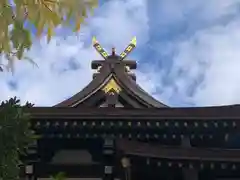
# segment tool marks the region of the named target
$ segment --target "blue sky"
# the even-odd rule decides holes
[[[51,106],[71,96],[79,91],[91,81],[92,73],[90,66],[91,60],[101,58],[95,51],[91,44],[92,36],[96,36],[106,50],[110,50],[113,45],[119,54],[133,37],[137,36],[137,47],[129,57],[138,61],[137,82],[148,92],[160,101],[170,106],[178,107],[195,106],[206,106],[236,104],[240,102],[240,17],[240,0],[207,0],[209,2],[198,0],[101,0],[99,8],[95,10],[95,15],[87,19],[77,36],[70,31],[59,27],[56,35],[48,45],[46,41],[46,37],[36,40],[32,48],[27,55],[34,59],[40,68],[34,67],[27,62],[16,62],[16,71],[14,75],[5,72],[0,74],[0,84],[1,88],[0,99],[5,100],[13,96],[19,97],[23,103],[29,101],[39,106]],[[7,62],[2,58],[3,63]]]

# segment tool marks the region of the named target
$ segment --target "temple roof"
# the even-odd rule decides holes
[[[239,162],[240,160],[240,150],[238,149],[231,149],[209,148],[196,148],[192,147],[190,148],[186,147],[166,146],[159,145],[149,146],[149,144],[136,141],[131,141],[123,139],[119,139],[118,141],[117,139],[117,148],[125,152],[123,153],[126,155],[130,155],[142,157],[158,158],[174,160],[184,160],[199,161],[203,162],[203,161],[230,162]]]
[[[136,69],[136,61],[127,60],[123,60],[132,50],[136,45],[136,39],[133,39],[127,48],[119,55],[121,56],[115,54],[115,48],[112,49],[112,54],[108,55],[106,51],[105,51],[95,39],[93,45],[97,51],[101,54],[104,60],[96,60],[92,61],[92,69],[97,69],[97,72],[93,74],[93,80],[83,89],[79,92],[68,99],[54,106],[57,107],[102,107],[109,106],[109,104],[114,104],[114,107],[142,108],[155,108],[168,107],[155,99],[142,89],[136,82],[136,78],[135,74],[131,72],[132,69]]]
[[[129,119],[138,121],[139,119],[154,120],[162,120],[171,119],[185,121],[187,120],[194,121],[197,119],[205,120],[207,121],[222,120],[226,121],[235,120],[236,122],[240,120],[240,105],[231,105],[227,106],[223,106],[203,107],[191,107],[185,108],[187,107],[175,108],[159,108],[161,109],[153,108],[147,108],[143,110],[141,109],[115,108],[110,111],[108,109],[92,108],[81,108],[77,109],[75,108],[43,107],[35,107],[25,110],[30,113],[34,119],[49,119],[53,118],[60,119],[68,119],[66,118],[75,119],[86,119],[90,118],[97,119],[105,118],[122,119]]]

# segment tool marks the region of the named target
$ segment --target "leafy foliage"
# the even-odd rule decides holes
[[[37,36],[41,36],[46,29],[47,31],[47,38],[49,42],[54,34],[55,28],[61,25],[73,28],[74,31],[78,31],[85,18],[87,17],[87,12],[89,11],[93,12],[93,10],[97,5],[98,0],[1,0],[0,3],[0,54],[5,55],[9,62],[7,68],[12,70],[13,66],[12,65],[14,59],[16,58],[19,60],[24,59],[29,60],[29,58],[24,57],[24,52],[30,49],[32,45],[32,40],[30,31],[23,26],[26,22],[30,24],[34,25],[37,31]],[[75,19],[75,23],[71,22]],[[0,71],[3,70],[1,66]]]
[[[50,179],[53,180],[65,180],[66,178],[66,174],[64,172],[60,172],[55,175],[53,176],[50,176]]]
[[[24,153],[29,144],[33,142],[35,138],[32,132],[29,127],[29,114],[24,113],[25,108],[33,106],[32,104],[28,103],[24,106],[20,106],[19,101],[16,97],[1,103],[0,108],[0,180],[17,180],[19,173],[19,165],[21,164],[20,159],[20,155]]]

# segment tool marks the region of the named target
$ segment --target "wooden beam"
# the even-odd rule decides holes
[[[137,68],[137,64],[135,60],[123,60],[125,61],[121,61],[121,63],[125,66],[129,66],[130,69],[135,69]],[[104,60],[93,60],[91,64],[91,68],[93,69],[97,69],[99,65],[100,66],[104,66],[103,65],[108,63],[110,62],[108,62]],[[110,63],[116,63],[114,64],[119,63],[119,61],[111,61]]]
[[[152,158],[161,158],[177,160],[182,160],[213,161],[217,161],[222,162],[220,161],[233,162],[240,162],[240,150],[215,149],[196,148],[190,147],[191,148],[181,147],[176,147],[153,145],[147,143],[143,143],[135,141],[122,140],[118,140],[117,143],[117,147],[118,149],[123,151],[125,154]]]
[[[158,108],[136,109],[128,109],[116,108],[110,111],[106,108],[75,108],[43,107],[35,107],[27,109],[26,108],[26,112],[30,113],[31,117],[35,119],[53,118],[70,119],[77,118],[81,119],[88,118],[92,118],[99,119],[104,118],[108,119],[117,118],[123,119],[127,118],[140,119],[149,119],[153,120],[166,119],[181,119],[185,120],[198,119],[212,120],[225,119],[226,121],[231,120],[235,120],[240,121],[240,108],[239,104],[234,106],[228,106],[210,107],[188,108]]]

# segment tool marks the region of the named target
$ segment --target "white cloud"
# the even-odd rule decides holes
[[[115,45],[118,51],[122,51],[125,45],[130,41],[133,36],[139,36],[138,41],[142,44],[147,35],[146,8],[145,0],[129,1],[131,2],[117,1],[111,1],[102,7],[101,13],[89,20],[86,26],[82,28],[79,38],[73,35],[72,36],[68,36],[64,39],[61,37],[54,37],[50,43],[51,44],[46,44],[44,36],[40,42],[36,42],[29,53],[27,55],[33,58],[39,67],[38,69],[34,68],[27,62],[16,62],[16,71],[13,77],[8,73],[4,73],[0,74],[0,84],[1,88],[0,99],[5,100],[13,96],[20,97],[22,102],[29,101],[38,105],[53,105],[63,100],[76,93],[89,83],[92,78],[92,73],[90,64],[91,60],[100,58],[91,45],[85,45],[86,38],[91,38],[91,32],[97,32],[97,37],[106,49],[110,50],[111,46]],[[69,70],[69,60],[79,63],[80,68],[76,70]],[[11,89],[8,84],[9,80],[15,81],[17,84],[17,89]]]
[[[189,34],[183,39],[176,39],[169,41],[165,40],[166,44],[161,44],[155,49],[161,55],[167,55],[174,54],[170,71],[166,73],[164,67],[159,67],[155,64],[150,63],[141,67],[141,72],[137,70],[137,80],[144,89],[159,99],[171,105],[176,103],[180,106],[185,104],[194,104],[198,106],[233,104],[240,102],[239,89],[240,91],[240,71],[238,70],[240,66],[240,32],[240,20],[236,17],[230,18],[226,24],[217,21],[228,15],[233,15],[238,13],[240,0],[209,0],[207,4],[205,1],[189,0],[180,1],[176,0],[151,1],[145,0],[131,0],[127,1],[119,0],[111,0],[104,4],[98,11],[97,15],[89,19],[86,26],[81,29],[81,33],[77,39],[74,35],[63,37],[55,36],[51,43],[47,45],[43,37],[40,43],[36,42],[28,55],[33,58],[39,64],[39,69],[33,68],[28,62],[17,62],[15,76],[8,73],[0,73],[0,86],[1,88],[0,99],[4,100],[16,95],[21,98],[22,102],[29,101],[39,105],[53,105],[69,97],[77,92],[90,82],[92,75],[90,64],[91,60],[100,58],[90,44],[91,36],[96,35],[98,39],[107,51],[111,50],[112,45],[116,47],[118,52],[120,53],[133,36],[137,36],[138,43],[138,47],[151,46],[151,43],[158,44],[149,40],[150,33],[164,33],[165,30],[170,31],[173,25],[180,24],[186,22],[190,29],[194,29],[194,33]],[[14,81],[17,85],[17,89],[11,88],[8,84],[9,81]],[[143,52],[133,54],[134,59],[138,59]],[[70,60],[77,69],[71,70],[69,66]],[[154,18],[153,25],[149,26],[149,21],[148,17]],[[154,6],[154,10],[149,12],[148,6]],[[196,24],[205,25],[200,28],[195,28]],[[161,92],[155,91],[160,88]],[[150,44],[146,46],[146,41]],[[168,84],[163,82],[168,81]]]
[[[154,10],[152,17],[160,17],[152,21],[155,32],[161,34],[171,34],[171,29],[180,25],[186,25],[186,30],[180,32],[186,34],[178,34],[177,38],[169,40],[165,37],[161,35],[165,39],[163,44],[159,38],[160,45],[153,47],[158,55],[170,57],[173,56],[171,68],[163,74],[161,70],[159,74],[158,69],[154,71],[155,77],[160,78],[154,82],[155,86],[160,87],[163,92],[156,97],[167,99],[168,104],[180,106],[191,105],[200,106],[223,105],[239,103],[238,93],[239,89],[240,73],[238,73],[238,68],[240,64],[239,55],[239,46],[240,40],[239,25],[240,19],[238,18],[240,1],[236,0],[225,1],[223,0],[211,0],[207,3],[204,1],[182,0],[184,1],[171,0],[166,1],[158,1],[158,5],[154,5]],[[162,79],[168,80],[168,83],[163,83]],[[174,34],[178,33],[173,29]],[[158,42],[153,43],[158,45]],[[169,58],[164,61],[169,61]]]
[[[213,105],[222,105],[240,103],[240,98],[239,94],[240,90],[240,73],[239,69],[240,65],[240,35],[239,31],[240,27],[240,21],[235,21],[225,26],[216,26],[199,32],[186,41],[178,44],[178,48],[179,54],[175,57],[174,64],[172,71],[172,75],[178,77],[175,79],[176,85],[181,95],[186,99],[190,97],[190,101],[191,101],[200,106]],[[191,84],[198,80],[199,76],[203,76],[203,80],[194,93],[191,97],[187,93]]]
[[[149,4],[155,7],[155,12],[150,12],[155,14],[156,20],[159,23],[155,23],[161,26],[166,26],[162,28],[168,27],[168,25],[170,25],[178,23],[184,20],[190,20],[193,24],[197,22],[203,24],[201,23],[209,22],[213,20],[215,20],[225,15],[237,13],[239,9],[239,5],[240,1],[238,0],[210,0],[206,2],[207,1],[191,0],[164,0],[162,1],[156,1],[156,4],[152,3],[149,2]]]

